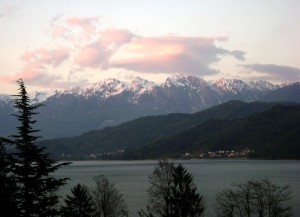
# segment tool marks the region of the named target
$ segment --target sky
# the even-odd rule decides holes
[[[1,29],[0,40],[1,45],[0,54],[0,93],[14,94],[17,88],[16,80],[21,77],[30,91],[40,91],[70,88],[76,86],[84,86],[104,79],[111,78],[127,81],[135,77],[141,77],[161,84],[165,79],[175,73],[202,77],[206,80],[213,80],[223,78],[249,80],[266,80],[276,83],[288,81],[300,81],[300,0],[294,0],[150,0],[0,0],[0,25]]]

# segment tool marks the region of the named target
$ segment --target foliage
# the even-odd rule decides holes
[[[128,209],[123,198],[123,195],[118,192],[118,191],[112,182],[106,177],[102,175],[94,177],[95,184],[96,182],[96,187],[93,191],[93,197],[95,209],[95,216],[98,217],[124,217],[128,216]]]
[[[138,213],[142,217],[152,217],[156,216],[163,217],[194,217],[203,216],[204,211],[205,207],[203,197],[197,192],[197,188],[193,182],[193,178],[184,167],[180,164],[176,167],[173,162],[162,160],[164,161],[159,161],[158,166],[154,169],[153,173],[150,177],[150,182],[151,186],[148,191],[149,195],[149,199],[146,211],[142,210]]]
[[[59,213],[55,206],[58,204],[58,197],[55,192],[57,191],[59,187],[65,184],[66,179],[56,179],[50,175],[62,166],[68,164],[68,163],[59,164],[50,158],[49,154],[44,152],[44,148],[38,147],[35,143],[39,137],[34,134],[39,131],[33,129],[33,125],[37,122],[32,117],[37,114],[35,110],[42,105],[31,105],[25,86],[22,80],[18,79],[19,93],[14,100],[14,106],[18,113],[14,115],[20,123],[17,134],[12,136],[12,139],[6,139],[2,138],[2,140],[12,146],[13,152],[9,154],[12,160],[10,170],[13,175],[17,190],[15,203],[20,213],[20,216],[55,216]]]
[[[89,193],[88,188],[84,185],[80,185],[78,182],[78,184],[74,186],[71,190],[72,196],[68,195],[65,197],[67,197],[64,201],[66,206],[62,206],[61,210],[62,214],[63,217],[88,217],[92,216],[94,212],[92,196]]]
[[[257,217],[255,216],[264,217],[287,217],[292,216],[291,208],[288,204],[291,195],[290,186],[279,186],[273,183],[267,179],[262,179],[260,180],[251,180],[244,183],[237,184],[233,184],[233,188],[226,189],[216,195],[215,204],[215,211],[218,217]]]
[[[183,166],[180,164],[174,168],[173,175],[173,181],[171,187],[171,193],[168,199],[172,207],[170,216],[175,217],[183,217],[181,216],[190,217],[198,217],[203,216],[204,211],[205,207],[203,197],[197,193],[197,188],[193,182],[193,178]]]
[[[18,210],[15,202],[16,198],[17,189],[12,174],[10,174],[10,167],[11,163],[9,157],[9,156],[6,152],[6,150],[3,142],[0,138],[0,213],[5,216],[15,217],[19,216]]]

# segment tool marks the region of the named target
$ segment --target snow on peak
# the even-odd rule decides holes
[[[29,98],[30,96],[31,103],[35,104],[36,103],[41,103],[45,101],[46,101],[46,99],[50,96],[54,94],[50,92],[52,91],[35,91],[31,93],[29,93]]]
[[[222,78],[217,80],[212,84],[214,87],[219,93],[224,92],[230,92],[234,94],[235,94],[250,90],[255,91],[264,92],[273,90],[278,88],[279,87],[269,82],[263,81],[244,81],[236,79],[228,79]]]
[[[77,96],[81,94],[81,88],[79,86],[75,86],[77,87],[74,87],[67,89],[64,91],[57,91],[56,93],[59,95],[73,95]]]
[[[235,79],[231,79],[221,78],[217,80],[213,83],[216,86],[226,88],[241,87],[247,85],[246,82],[245,82],[241,80]]]
[[[119,94],[128,89],[128,84],[125,82],[123,82],[113,78],[112,78],[97,82],[86,88],[85,87],[84,93],[85,97],[98,96],[105,99],[111,96],[114,96]]]
[[[101,99],[106,99],[113,96],[117,96],[126,92],[127,99],[134,102],[138,100],[141,95],[151,93],[154,88],[169,88],[171,87],[182,88],[186,91],[195,91],[200,93],[204,93],[207,91],[212,91],[221,96],[229,94],[238,95],[242,94],[243,95],[248,94],[248,92],[264,93],[273,90],[289,85],[291,83],[285,83],[278,86],[266,81],[244,81],[236,79],[230,79],[222,78],[212,82],[208,82],[197,76],[190,76],[176,73],[168,77],[164,83],[158,84],[148,80],[138,77],[134,78],[130,83],[124,82],[114,78],[99,81],[86,87],[81,87],[79,86],[64,90],[57,91],[51,94],[50,92],[35,92],[30,94],[30,98],[32,99],[32,103],[39,103],[45,101],[49,96],[53,95],[57,97],[64,95],[70,95],[87,99],[94,97]],[[0,100],[5,101],[10,101],[11,97],[2,94],[0,96]]]
[[[219,90],[232,92],[235,93],[236,93],[245,89],[246,89],[250,88],[248,84],[245,82],[241,80],[235,79],[228,79],[223,78],[216,80],[213,84],[213,86]]]
[[[173,85],[178,87],[182,86],[180,87],[186,86],[186,78],[185,76],[181,74],[176,73],[172,75],[166,79],[165,83],[163,83],[163,86],[171,86]]]
[[[171,87],[169,86],[184,87],[189,87],[193,89],[197,89],[201,86],[209,86],[209,84],[204,80],[200,77],[196,76],[185,76],[177,73],[166,79],[165,83],[162,84],[162,86]]]
[[[279,86],[277,85],[275,85],[267,81],[264,81],[260,80],[258,81],[250,81],[249,84],[253,87],[251,88],[256,89],[262,91],[268,91],[273,90],[279,88]]]
[[[157,86],[157,84],[153,82],[147,80],[139,77],[136,77],[131,83],[129,87],[132,92],[138,92],[142,93],[147,91],[151,91],[153,88],[153,87]]]

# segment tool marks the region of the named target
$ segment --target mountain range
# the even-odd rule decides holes
[[[233,79],[221,79],[211,82],[206,81],[200,77],[190,76],[185,76],[177,74],[166,79],[165,83],[159,84],[140,78],[136,78],[130,82],[125,82],[115,79],[109,79],[101,81],[87,87],[77,87],[61,91],[56,91],[52,94],[36,93],[31,97],[33,103],[43,103],[45,106],[39,108],[37,118],[37,123],[36,127],[41,130],[41,135],[45,138],[53,138],[75,136],[93,130],[102,129],[108,126],[116,126],[120,124],[140,117],[158,115],[164,115],[172,113],[182,113],[191,114],[231,100],[238,100],[249,102],[260,100],[265,101],[287,101],[300,102],[299,95],[300,83],[298,82],[291,84],[274,84],[264,81],[245,81]],[[13,117],[8,114],[14,113],[14,109],[9,101],[10,97],[5,95],[0,95],[0,136],[5,136],[13,133],[17,124]]]

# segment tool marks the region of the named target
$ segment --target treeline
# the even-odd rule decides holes
[[[84,185],[79,183],[73,187],[70,194],[66,196],[61,205],[57,190],[66,184],[68,178],[58,179],[53,177],[53,173],[61,167],[70,163],[59,163],[54,160],[45,152],[45,148],[35,145],[36,141],[39,137],[35,135],[38,131],[33,128],[35,122],[33,118],[39,105],[32,106],[22,79],[17,81],[19,85],[19,91],[14,101],[15,109],[19,112],[15,115],[20,124],[17,129],[17,133],[9,138],[0,138],[0,215],[6,217],[88,217],[122,217],[129,216],[128,209],[123,197],[108,178],[103,176],[94,177],[95,187],[91,189]],[[191,174],[181,164],[177,165],[173,162],[160,160],[149,179],[150,185],[148,192],[149,197],[146,208],[139,211],[139,217],[199,217],[205,215],[205,199],[198,191]],[[244,183],[236,184],[216,195],[216,199],[214,203],[215,213],[217,217],[234,216],[286,217],[292,216],[289,201],[291,193],[289,186],[280,186],[273,184],[270,180],[265,179],[261,180],[251,180]]]

